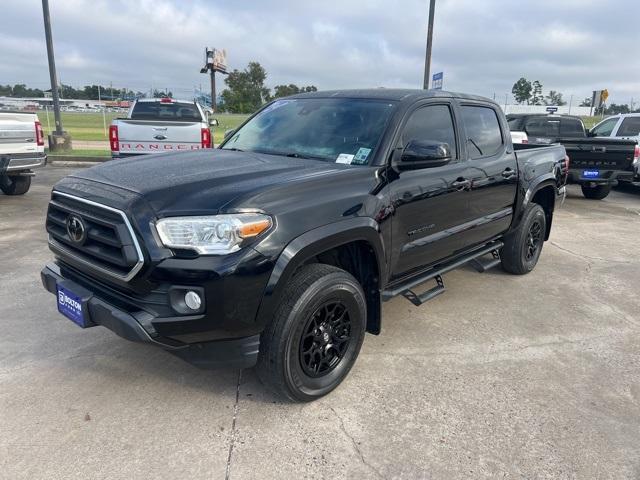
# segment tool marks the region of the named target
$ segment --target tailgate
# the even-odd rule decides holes
[[[44,151],[44,147],[38,147],[36,137],[35,122],[37,118],[36,114],[22,113],[12,113],[0,112],[0,155],[7,154],[26,154],[40,151]]]
[[[570,158],[570,169],[591,169],[606,170],[631,171],[633,162],[636,140],[629,140],[613,138],[584,138],[580,139],[572,138],[565,138],[559,140],[564,146]]]
[[[201,134],[202,124],[198,122],[176,122],[136,120],[118,120],[113,123],[118,126],[119,148],[121,153],[154,153],[178,150],[193,150],[201,148]]]

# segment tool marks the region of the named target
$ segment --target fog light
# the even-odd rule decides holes
[[[202,302],[201,297],[196,292],[192,291],[187,291],[184,297],[184,301],[187,307],[193,310],[199,310],[201,306]]]

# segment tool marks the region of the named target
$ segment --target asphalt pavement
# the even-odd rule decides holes
[[[617,189],[605,201],[587,201],[574,186],[555,218],[551,240],[545,244],[538,267],[528,276],[511,276],[497,269],[481,274],[466,267],[446,275],[447,292],[420,308],[399,297],[384,305],[382,335],[367,335],[360,357],[346,381],[335,392],[311,404],[285,404],[265,391],[252,370],[199,370],[160,349],[123,340],[104,328],[80,329],[56,312],[55,298],[41,287],[39,271],[52,257],[46,245],[44,218],[51,185],[74,169],[51,166],[38,172],[31,191],[22,197],[0,197],[0,479],[198,479],[523,478],[640,479],[640,188]]]

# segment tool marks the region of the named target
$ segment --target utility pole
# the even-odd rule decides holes
[[[49,5],[48,0],[42,0],[46,44],[47,50],[49,70],[54,112],[55,124],[55,136],[63,136],[63,131],[60,110],[57,76],[56,71],[52,38]]]
[[[429,14],[428,21],[427,41],[425,59],[423,89],[428,89],[430,80],[430,67],[432,52],[432,48],[433,26],[434,22],[435,0],[430,0]]]
[[[215,74],[215,70],[211,68],[210,72],[211,84],[211,104],[212,110],[215,114],[216,110],[216,89]]]

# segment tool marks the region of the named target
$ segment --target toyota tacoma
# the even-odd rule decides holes
[[[569,164],[563,146],[512,145],[505,116],[497,104],[483,97],[427,90],[365,90],[306,93],[269,103],[234,131],[228,133],[220,148],[109,162],[68,176],[54,186],[45,224],[55,261],[40,272],[45,289],[57,296],[57,310],[81,327],[104,326],[128,340],[152,343],[204,368],[224,362],[247,368],[253,365],[267,387],[293,401],[310,401],[330,392],[345,378],[357,358],[366,332],[381,333],[381,303],[399,295],[419,306],[445,291],[443,274],[466,263],[481,271],[500,265],[509,273],[526,274],[535,267],[551,228],[554,209],[562,199]]]

